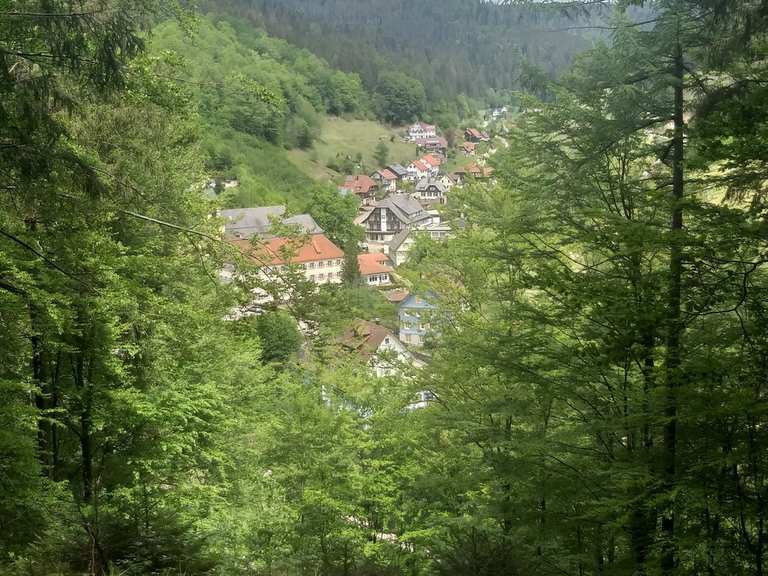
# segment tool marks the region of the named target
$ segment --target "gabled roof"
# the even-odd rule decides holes
[[[367,276],[372,274],[376,274],[392,272],[393,268],[389,264],[389,260],[388,256],[382,253],[362,253],[357,256],[359,272],[363,276]]]
[[[429,164],[424,161],[420,159],[418,159],[412,162],[411,162],[410,166],[413,166],[416,170],[424,172],[428,171],[432,168]]]
[[[466,151],[470,152],[476,150],[476,143],[467,141],[466,141],[462,144],[462,148]]]
[[[347,190],[352,193],[358,195],[368,195],[371,191],[371,190],[376,188],[376,183],[370,176],[364,175],[357,175],[355,176],[347,176],[344,183],[338,188],[341,190]]]
[[[396,252],[405,241],[409,237],[411,233],[411,229],[407,227],[398,232],[390,241],[389,244],[389,248],[390,252]]]
[[[407,169],[399,164],[391,164],[386,167],[396,175],[401,178],[407,177]]]
[[[438,167],[442,164],[442,160],[436,156],[430,154],[426,154],[421,160],[429,165],[434,168]]]
[[[372,209],[359,220],[361,224],[368,220],[375,210],[379,208],[387,208],[391,210],[398,219],[406,225],[422,221],[422,220],[432,218],[423,208],[420,203],[409,194],[390,194],[390,195],[374,203]]]
[[[221,210],[220,215],[225,221],[225,234],[239,238],[250,238],[255,235],[267,235],[270,231],[273,219],[277,219],[282,223],[288,225],[298,225],[301,233],[310,234],[319,234],[323,231],[309,214],[303,214],[283,219],[287,207],[281,205],[264,207],[244,208]]]
[[[365,360],[369,360],[377,351],[386,338],[397,339],[391,331],[383,326],[375,323],[360,319],[356,319],[348,330],[338,339],[338,343],[345,349],[350,352],[354,352],[358,354]]]
[[[379,205],[391,208],[397,213],[397,212],[401,213],[409,219],[422,213],[423,209],[419,203],[409,194],[391,194],[381,201]]]
[[[390,302],[399,304],[405,300],[409,296],[410,292],[406,289],[395,289],[389,291],[385,293],[386,299]]]
[[[393,172],[387,168],[386,168],[379,171],[383,179],[388,180],[397,180],[397,175]]]
[[[482,137],[480,131],[474,128],[468,128],[465,132],[471,136],[471,137],[479,139]]]
[[[423,192],[427,190],[431,187],[435,187],[441,194],[445,195],[448,191],[448,186],[441,181],[436,179],[427,177],[420,179],[415,188],[416,192]]]
[[[484,166],[480,166],[475,162],[471,162],[455,172],[457,174],[468,174],[474,177],[479,178],[489,178],[492,174],[494,170],[490,167]]]
[[[401,302],[399,306],[400,309],[434,309],[435,305],[431,304],[428,300],[426,300],[423,296],[411,293],[408,297]],[[428,297],[434,298],[434,296],[430,294]]]
[[[343,251],[339,248],[323,234],[315,234],[296,238],[278,237],[253,244],[250,240],[240,239],[233,239],[229,241],[240,250],[243,255],[259,265],[282,265],[287,263],[294,264],[333,259],[339,259],[344,257]]]

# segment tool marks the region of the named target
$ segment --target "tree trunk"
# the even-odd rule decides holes
[[[682,46],[679,37],[675,45],[674,62],[674,74],[676,82],[674,88],[674,129],[672,145],[673,162],[670,264],[669,271],[669,292],[667,312],[666,386],[663,461],[663,487],[668,495],[672,490],[676,482],[677,410],[677,394],[681,379],[681,338],[683,330],[681,315],[681,302],[683,255],[682,243],[683,213],[682,202],[684,195],[684,96],[683,91],[684,67]],[[676,563],[676,548],[674,506],[673,498],[669,497],[666,502],[661,524],[663,542],[661,556],[662,573],[666,575],[674,573]]]

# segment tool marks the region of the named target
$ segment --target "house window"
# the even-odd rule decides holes
[[[310,262],[309,265],[309,269],[315,269],[315,264],[314,262]]]
[[[324,281],[325,277],[325,275],[324,273],[320,273],[318,276],[318,278],[320,281]]]

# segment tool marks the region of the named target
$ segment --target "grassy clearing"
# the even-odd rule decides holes
[[[399,131],[373,121],[359,120],[348,120],[340,118],[326,118],[323,124],[320,136],[315,142],[313,149],[307,151],[293,150],[289,152],[289,158],[304,172],[314,178],[323,181],[338,180],[341,175],[325,166],[331,160],[348,156],[354,159],[359,152],[363,157],[363,172],[368,173],[378,168],[373,152],[380,141],[384,141],[389,149],[389,162],[398,162],[406,164],[417,157],[415,145],[402,142]]]

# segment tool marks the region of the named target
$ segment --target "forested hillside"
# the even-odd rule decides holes
[[[450,48],[464,29],[476,41],[479,21],[496,43],[532,25],[489,3],[417,0],[413,18],[401,2],[253,2],[240,21],[198,14],[174,2],[9,0],[0,3],[0,575],[29,576],[762,576],[768,568],[768,61],[768,0],[569,1],[577,8],[603,4],[615,12],[604,31],[611,38],[580,53],[561,75],[522,97],[521,109],[500,119],[497,134],[466,130],[460,160],[432,152],[407,169],[389,164],[378,183],[364,173],[341,192],[305,178],[288,158],[332,148],[311,147],[326,115],[343,130],[376,130],[367,147],[393,132],[366,117],[387,110],[381,99],[399,85],[431,112],[467,99],[457,78],[434,89],[453,57],[459,66],[483,67],[467,50]],[[365,74],[337,71],[319,57],[250,27],[250,18],[263,18],[305,34],[306,44],[335,46],[356,70],[373,48],[385,55]],[[389,25],[395,21],[413,38],[417,21],[441,49],[429,58]],[[251,209],[249,225],[219,212],[223,203]],[[423,93],[399,67],[420,61]],[[653,15],[641,26],[624,4],[641,5]],[[372,37],[351,55],[353,33]],[[284,199],[288,213],[262,206]],[[506,64],[487,55],[501,75]]]
[[[314,186],[311,179],[289,161],[284,150],[292,148],[310,149],[326,115],[363,115],[368,109],[368,97],[358,77],[333,70],[325,62],[305,51],[246,26],[235,28],[227,21],[200,17],[195,23],[191,33],[175,23],[167,22],[154,29],[151,42],[152,54],[166,67],[166,74],[183,81],[184,88],[203,121],[203,143],[208,171],[218,179],[238,179],[240,186],[226,195],[225,203],[239,206],[287,202],[298,209],[306,203],[308,190]]]
[[[214,9],[237,14],[276,35],[311,50],[342,70],[357,72],[371,91],[375,90],[383,74],[397,71],[408,75],[423,85],[430,103],[435,104],[444,99],[453,100],[459,95],[495,99],[495,94],[508,92],[536,82],[537,68],[550,77],[565,69],[578,51],[588,46],[589,42],[565,29],[580,23],[591,14],[583,8],[572,8],[568,14],[529,6],[504,6],[477,0],[384,0],[334,0],[319,2],[308,0],[218,0],[204,4]]]

